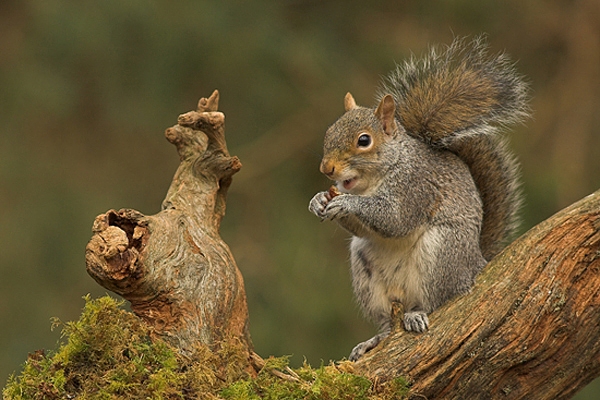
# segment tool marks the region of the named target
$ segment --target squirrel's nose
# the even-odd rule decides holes
[[[335,171],[335,167],[333,163],[329,161],[323,160],[320,165],[320,170],[321,172],[329,177],[331,177]]]

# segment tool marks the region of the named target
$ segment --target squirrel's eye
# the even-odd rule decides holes
[[[357,144],[358,147],[368,147],[371,145],[372,141],[371,135],[364,133],[358,137]]]

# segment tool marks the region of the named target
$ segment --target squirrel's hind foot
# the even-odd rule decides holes
[[[356,361],[360,358],[366,353],[374,348],[384,339],[389,335],[389,332],[385,332],[377,335],[365,341],[360,343],[353,348],[349,357],[349,361]]]
[[[429,329],[429,323],[428,318],[426,313],[421,311],[413,311],[404,313],[403,320],[404,327],[406,331],[423,332]]]

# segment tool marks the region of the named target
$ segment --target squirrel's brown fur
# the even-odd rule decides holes
[[[520,121],[528,116],[527,99],[527,87],[504,53],[492,57],[488,56],[488,46],[481,36],[468,43],[463,39],[455,39],[451,45],[443,49],[432,47],[426,56],[420,59],[413,58],[400,65],[383,81],[379,91],[379,100],[386,94],[391,93],[397,102],[397,116],[408,133],[419,137],[433,144],[443,146],[444,138],[474,126],[493,123],[504,125]]]

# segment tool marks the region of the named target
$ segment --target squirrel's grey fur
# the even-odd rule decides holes
[[[349,93],[345,100],[347,112],[326,131],[321,171],[334,180],[341,194],[322,192],[312,198],[309,209],[320,218],[335,220],[353,235],[350,248],[354,292],[366,315],[379,325],[381,334],[353,348],[350,359],[355,360],[374,347],[389,334],[392,302],[398,301],[404,306],[404,329],[421,332],[429,328],[428,314],[456,295],[468,292],[485,263],[499,252],[516,226],[516,213],[520,203],[516,163],[498,132],[507,125],[527,117],[527,87],[505,55],[488,56],[486,42],[477,38],[470,42],[458,38],[444,50],[432,49],[422,60],[411,59],[392,72],[379,88],[378,105],[375,109],[359,107]]]

